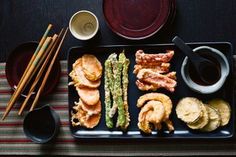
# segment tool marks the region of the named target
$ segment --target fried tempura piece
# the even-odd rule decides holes
[[[203,114],[202,115],[196,122],[192,123],[188,123],[187,126],[192,129],[201,129],[207,125],[209,121],[208,111],[207,110],[204,104],[201,104],[201,109]]]
[[[151,107],[154,109],[150,110],[153,112],[149,112],[146,116],[146,118],[149,122],[154,123],[161,123],[162,119],[163,120],[165,113],[165,109],[163,105],[160,101],[150,100],[152,101],[148,101],[145,105],[146,106],[150,109]]]
[[[125,113],[125,124],[122,126],[120,127],[124,130],[127,129],[128,125],[129,127],[130,117],[129,113],[128,98],[128,82],[129,84],[128,75],[128,71],[130,62],[129,59],[127,59],[123,51],[119,56],[119,61],[121,62],[123,66],[122,71],[122,88],[123,102]]]
[[[153,71],[154,72],[161,73],[165,73],[169,72],[170,67],[170,63],[161,63],[158,65],[143,65],[137,64],[134,66],[134,70],[133,72],[134,74],[138,74],[138,72],[142,69],[149,69]]]
[[[181,119],[183,121],[187,123],[194,123],[200,119],[198,118],[201,118],[203,114],[202,109],[202,107],[201,107],[203,103],[199,100],[196,98],[190,97],[186,97],[182,99],[178,102],[178,103],[176,107],[176,111],[177,117]]]
[[[84,88],[80,88],[76,87],[76,89],[78,93],[78,94],[82,101],[88,105],[96,105],[99,101],[100,97],[99,90],[97,89]]]
[[[100,62],[98,60],[94,55],[86,54],[82,56],[82,65],[83,71],[85,75],[86,78],[92,81],[95,81],[101,78],[102,72],[102,66]]]
[[[173,107],[171,99],[166,95],[161,93],[149,93],[147,94],[146,94],[140,97],[137,102],[137,107],[141,107],[148,101],[153,100],[161,102],[163,105],[165,110],[165,114],[163,120],[167,126],[169,130],[169,131],[173,131],[174,129],[174,128],[171,121],[170,122],[169,117],[172,111],[172,105]]]
[[[113,79],[109,78],[112,76],[112,69],[111,62],[108,58],[105,62],[105,66],[104,79],[104,83],[105,99],[105,117],[106,125],[108,128],[112,128],[114,124],[113,125],[113,121],[109,114],[110,114],[110,112],[112,105],[112,93],[111,88]]]
[[[177,87],[177,83],[173,78],[175,77],[176,73],[174,72],[167,74],[163,75],[163,74],[156,73],[149,69],[143,69],[139,71],[137,75],[137,78],[144,82],[151,84],[156,88],[154,89],[163,88],[164,88],[172,92],[174,92],[176,85]],[[170,77],[171,75],[171,78]]]
[[[139,119],[138,125],[139,129],[146,133],[150,134],[152,130],[150,126],[150,123],[154,124],[155,126],[160,127],[156,124],[162,123],[161,122],[165,114],[165,109],[162,103],[158,101],[149,101],[143,108],[142,106],[141,112],[140,110],[138,121]]]
[[[86,111],[82,110],[80,106],[78,104],[74,104],[77,105],[72,108],[77,112],[73,113],[72,111],[71,115],[72,113],[71,120],[72,126],[80,126],[81,125],[80,121],[84,116],[85,118],[87,114]]]
[[[208,103],[211,107],[212,107],[216,109],[220,114],[221,118],[221,126],[224,126],[228,124],[231,116],[231,108],[228,102],[225,101],[221,99],[214,99],[212,100]]]
[[[137,103],[137,107],[139,107],[139,108],[143,106],[146,102],[151,100],[160,101],[162,103],[165,108],[166,114],[165,113],[166,117],[169,117],[170,114],[172,110],[172,102],[170,98],[166,95],[161,93],[148,93],[146,94],[145,94],[138,99]],[[168,118],[164,118],[166,119]]]
[[[117,72],[116,68],[117,66],[117,55],[116,53],[112,53],[108,58],[108,59],[111,64],[111,66],[107,69],[108,71],[107,75],[108,73],[109,84],[109,88],[111,92],[113,101],[112,106],[109,113],[109,117],[112,118],[115,114],[117,111],[118,105],[116,100],[115,102],[117,95],[117,93],[115,89],[114,90],[115,75]]]
[[[201,131],[206,132],[210,132],[215,130],[219,127],[221,123],[221,119],[220,114],[217,110],[212,107],[208,105],[205,105],[206,108],[208,113],[209,119],[208,124],[201,129]]]
[[[174,51],[172,50],[167,50],[167,53],[150,54],[145,54],[143,50],[138,50],[135,55],[136,57],[136,62],[137,64],[146,65],[159,65],[159,64],[164,62],[165,63],[169,62],[172,58],[174,54]]]
[[[98,101],[98,103],[94,105],[88,105],[85,103],[80,99],[79,98],[79,102],[75,102],[75,104],[80,106],[82,110],[86,111],[88,115],[99,114],[100,113],[102,108],[101,105],[101,101]]]
[[[91,81],[86,78],[83,71],[82,64],[82,59],[81,58],[77,59],[75,63],[73,65],[73,69],[70,73],[69,76],[72,78],[73,82],[69,84],[71,85],[73,84],[74,86],[82,88],[86,87],[91,88],[97,88],[99,87],[101,82],[100,79],[96,81]]]
[[[85,105],[80,99],[79,102],[75,102],[75,106],[73,108],[75,111],[75,113],[72,112],[71,120],[72,126],[83,126],[87,128],[93,128],[99,123],[101,115],[100,113],[101,112],[100,108],[101,108],[101,101],[96,108],[96,106],[93,106],[86,106],[86,108],[84,108],[85,106],[83,105]],[[96,109],[93,111],[93,114],[91,113],[91,107],[93,108],[94,107]],[[100,112],[97,112],[99,111],[100,109]],[[96,114],[95,112],[96,110]]]
[[[98,125],[99,122],[101,117],[101,114],[95,114],[88,116],[88,115],[84,117],[82,117],[80,121],[82,127],[83,126],[87,128],[93,128]]]

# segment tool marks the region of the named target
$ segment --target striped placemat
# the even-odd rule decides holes
[[[39,102],[42,104],[50,104],[60,116],[61,120],[61,125],[60,132],[55,142],[48,144],[36,144],[27,139],[23,131],[22,124],[24,116],[21,117],[16,115],[20,104],[16,104],[5,121],[0,121],[0,155],[72,155],[95,156],[99,155],[103,156],[107,155],[108,156],[155,156],[159,155],[163,156],[190,155],[231,155],[235,154],[236,144],[229,141],[223,142],[219,142],[215,141],[211,142],[206,141],[196,142],[177,141],[177,142],[160,141],[149,143],[124,141],[120,142],[105,141],[101,142],[81,142],[72,137],[69,129],[68,112],[68,108],[67,79],[67,72],[66,61],[61,61],[62,72],[59,84],[55,92]],[[10,98],[11,90],[7,82],[5,75],[5,63],[0,63],[0,115],[2,115],[5,109],[5,107]]]

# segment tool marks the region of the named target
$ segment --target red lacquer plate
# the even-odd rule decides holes
[[[172,11],[172,0],[103,0],[103,10],[104,16],[108,25],[111,29],[114,32],[120,36],[129,39],[138,40],[147,38],[153,35],[159,31],[167,22],[168,18]]]

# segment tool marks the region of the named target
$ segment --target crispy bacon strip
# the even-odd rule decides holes
[[[169,62],[172,58],[174,54],[174,51],[172,50],[167,50],[167,53],[150,54],[145,54],[143,50],[138,50],[135,55],[136,57],[136,62],[137,64],[146,65],[157,65],[164,62],[165,63]]]
[[[138,70],[145,69],[150,69],[155,72],[161,73],[165,73],[169,72],[170,67],[170,63],[161,63],[158,65],[143,65],[137,64],[134,66],[134,70],[133,73],[136,74],[140,71]]]
[[[146,85],[139,85],[141,84],[136,82],[138,88],[146,89],[150,88],[149,89],[155,90],[159,88],[164,88],[172,92],[174,92],[175,88],[177,84],[177,82],[172,78],[175,78],[176,73],[174,72],[169,73],[165,75],[163,74],[156,73],[152,71],[149,69],[141,69],[137,75],[137,78],[141,80],[141,81],[146,83],[151,84],[146,87],[144,86]],[[140,86],[142,87],[139,87]]]

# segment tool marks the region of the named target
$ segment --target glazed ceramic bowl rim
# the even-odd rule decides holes
[[[23,124],[23,130],[26,136],[32,141],[36,143],[41,144],[46,143],[50,141],[57,135],[59,128],[59,124],[60,118],[58,114],[54,111],[50,105],[47,104],[39,108],[35,109],[32,111],[28,112],[24,119]],[[36,139],[36,136],[29,132],[29,130],[26,126],[26,121],[29,117],[30,116],[39,110],[44,109],[42,108],[46,108],[47,106],[50,110],[50,112],[54,112],[55,114],[56,115],[52,115],[53,119],[53,122],[55,125],[53,132],[50,136],[50,137],[46,139],[36,140],[40,138],[37,137]]]
[[[11,66],[11,62],[13,62],[10,60],[14,52],[18,50],[20,48],[30,45],[30,44],[35,46],[35,50],[39,42],[37,41],[28,41],[21,43],[14,47],[10,53],[7,57],[5,68],[5,72],[7,81],[12,90],[15,91],[16,89],[16,84],[14,84],[14,82],[12,78],[14,76],[12,76],[10,71],[9,68]],[[58,84],[60,79],[61,69],[60,63],[59,59],[56,59],[56,60],[54,64],[55,67],[58,63],[59,66],[56,67],[58,72],[59,73],[55,74],[55,78],[53,83],[51,83],[49,90],[45,90],[41,95],[43,97],[44,97],[53,92],[55,88]],[[25,92],[24,92],[20,95],[25,98],[27,97],[27,96]],[[47,84],[48,84],[47,82],[44,89],[47,88]],[[35,93],[33,93],[33,98],[35,97]],[[32,53],[33,55],[33,50]]]
[[[73,14],[71,18],[70,17],[69,25],[69,29],[71,33],[76,39],[83,40],[88,40],[92,38],[97,34],[99,27],[99,22],[97,16],[92,12],[88,10],[81,10]],[[76,32],[72,30],[72,24],[73,26],[72,21],[73,19],[80,14],[82,13],[86,13],[94,17],[96,22],[97,26],[92,34],[86,37],[80,38]]]
[[[185,57],[182,64],[181,69],[181,74],[184,81],[188,87],[194,91],[199,92],[197,93],[208,94],[213,93],[219,90],[223,85],[226,80],[226,79],[229,74],[230,69],[228,61],[224,54],[217,49],[207,46],[200,46],[192,50],[195,52],[196,52],[202,49],[206,49],[209,50],[216,55],[220,57],[223,61],[224,62],[220,62],[220,65],[223,65],[226,68],[222,69],[223,67],[221,66],[221,76],[219,80],[215,83],[211,85],[206,86],[200,85],[196,83],[187,75],[186,74],[187,69],[186,71],[188,61],[188,57]]]

